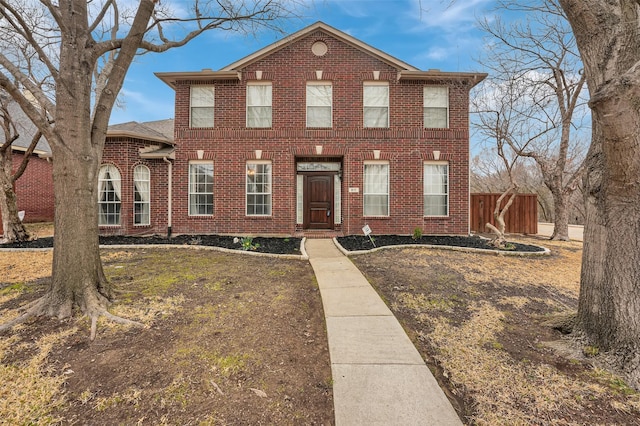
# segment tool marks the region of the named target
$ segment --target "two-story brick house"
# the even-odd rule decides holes
[[[117,142],[112,127],[99,182],[102,233],[182,233],[290,235],[323,231],[357,235],[366,223],[376,234],[411,234],[418,226],[426,234],[468,234],[469,226],[469,90],[487,74],[454,72],[422,71],[325,24],[318,22],[217,71],[156,73],[158,77],[175,90],[174,138],[145,140],[140,135],[124,134]]]

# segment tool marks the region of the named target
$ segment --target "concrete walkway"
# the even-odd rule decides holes
[[[326,322],[331,362],[336,426],[367,425],[458,425],[462,423],[420,355],[397,320],[365,278],[349,259],[338,250],[330,239],[307,239],[305,245],[320,288]]]

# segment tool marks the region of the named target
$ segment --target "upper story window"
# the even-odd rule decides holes
[[[363,86],[364,121],[363,126],[366,128],[389,128],[389,86],[387,82],[365,82]]]
[[[377,162],[368,162],[364,164],[363,206],[363,216],[389,216],[389,162]]]
[[[208,216],[213,215],[213,163],[209,161],[194,161],[189,163],[189,216],[207,215]]]
[[[272,127],[272,82],[252,82],[247,84],[247,90],[246,88],[247,98],[246,103],[247,107],[246,124],[248,128],[268,128]]]
[[[190,127],[195,128],[205,128],[214,127],[214,119],[215,91],[214,86],[191,86],[190,99]]]
[[[449,96],[448,87],[442,86],[425,86],[424,89],[423,101],[424,109],[424,128],[449,128]]]
[[[424,216],[448,216],[449,212],[449,186],[448,184],[449,166],[448,162],[431,161],[424,163]]]
[[[332,84],[327,82],[308,82],[306,89],[307,120],[306,127],[317,128],[332,128]]]
[[[121,177],[120,173],[116,167],[112,165],[102,165],[99,171],[98,183],[99,225],[120,225],[121,198]]]
[[[139,165],[134,168],[133,183],[134,181],[134,225],[150,225],[150,173],[149,168],[144,165]]]

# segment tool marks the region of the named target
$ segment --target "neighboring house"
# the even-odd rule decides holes
[[[41,138],[31,156],[28,166],[14,186],[17,198],[18,209],[25,212],[23,221],[27,223],[36,222],[53,222],[54,207],[51,150],[45,139]],[[12,170],[15,171],[19,167],[30,144],[36,134],[36,128],[23,112],[17,103],[10,102],[8,108],[9,113],[16,126],[19,137],[12,145]],[[0,144],[5,143],[4,133],[0,131]],[[0,216],[0,235],[2,232],[2,222]]]
[[[171,219],[171,184],[172,163],[175,158],[173,141],[174,127],[174,119],[163,120],[143,123],[131,122],[109,126],[103,154],[103,164],[100,169],[98,180],[98,210],[100,230],[101,234],[167,234]]]

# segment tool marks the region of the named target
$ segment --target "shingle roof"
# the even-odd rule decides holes
[[[33,138],[37,132],[37,128],[26,115],[15,101],[11,100],[8,105],[8,111],[12,118],[16,126],[19,137],[12,145],[13,148],[19,151],[26,151],[30,145]],[[51,156],[51,149],[45,138],[41,137],[34,152],[36,154],[44,156]],[[4,133],[0,131],[0,144],[4,143]]]
[[[107,137],[123,136],[136,138],[173,145],[173,137],[174,119],[166,119],[141,123],[134,121],[118,124],[110,125],[107,130]]]

